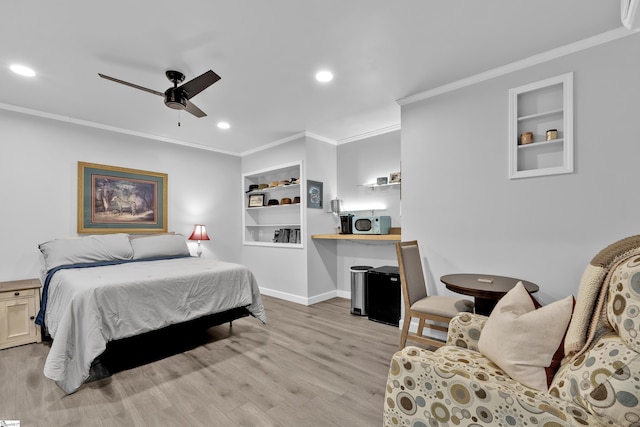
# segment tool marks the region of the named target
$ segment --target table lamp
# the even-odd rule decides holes
[[[197,257],[201,257],[202,252],[201,245],[201,240],[210,240],[209,236],[207,235],[205,225],[200,224],[196,224],[192,233],[188,240],[197,240],[198,244],[197,253]]]

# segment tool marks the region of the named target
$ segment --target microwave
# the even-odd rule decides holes
[[[389,234],[391,226],[391,216],[354,216],[352,220],[352,230],[353,234]]]

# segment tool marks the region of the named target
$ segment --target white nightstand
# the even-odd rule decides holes
[[[0,282],[0,349],[3,349],[25,344],[41,342],[41,328],[33,322],[40,308],[40,292],[41,284],[38,279],[27,279],[23,280]]]

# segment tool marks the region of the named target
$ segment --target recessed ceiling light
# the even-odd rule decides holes
[[[227,122],[219,122],[217,125],[218,128],[223,129],[228,129],[230,128],[230,124]]]
[[[32,69],[28,67],[22,65],[16,64],[14,64],[10,66],[11,70],[16,73],[23,76],[31,77],[35,76],[35,71]]]
[[[319,71],[315,76],[316,80],[320,82],[328,82],[332,80],[333,79],[333,75],[330,71],[324,70],[323,71]]]

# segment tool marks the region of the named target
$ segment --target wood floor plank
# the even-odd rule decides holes
[[[17,419],[30,426],[95,426],[99,427],[177,425],[204,426],[370,426],[381,425],[385,382],[391,357],[397,349],[399,330],[395,327],[371,321],[366,317],[350,315],[350,300],[337,298],[307,307],[286,301],[263,296],[268,322],[265,326],[251,316],[206,330],[183,330],[178,335],[156,336],[153,340],[127,343],[128,347],[112,354],[117,367],[110,377],[85,384],[74,394],[66,395],[54,383],[43,376],[42,371],[50,343],[32,344],[0,351],[0,419]],[[142,353],[141,360],[128,361],[133,353]]]

